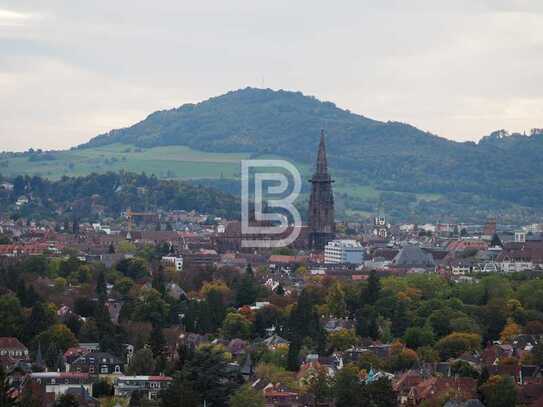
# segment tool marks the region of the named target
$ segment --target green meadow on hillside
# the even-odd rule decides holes
[[[226,153],[211,153],[198,151],[182,146],[158,147],[143,149],[128,145],[118,144],[90,148],[21,156],[0,159],[0,171],[4,176],[27,175],[39,175],[54,180],[66,176],[80,176],[95,173],[124,170],[132,172],[153,174],[160,178],[169,179],[228,178],[235,178],[239,176],[239,163],[241,159],[248,158],[248,154]]]
[[[100,173],[124,171],[154,175],[160,179],[183,180],[195,180],[198,184],[219,189],[226,193],[239,194],[240,160],[251,158],[282,158],[272,154],[228,153],[215,153],[196,150],[186,146],[161,146],[146,148],[117,143],[106,145],[61,151],[39,152],[20,154],[0,154],[0,175],[8,177],[20,175],[38,175],[55,181],[65,176],[83,176],[93,173]],[[385,203],[386,212],[394,219],[411,221],[433,217],[441,217],[444,211],[463,212],[460,206],[447,200],[443,194],[435,193],[410,193],[399,191],[380,189],[378,185],[367,185],[368,180],[357,177],[354,173],[337,168],[332,158],[329,162],[330,171],[335,180],[334,188],[336,200],[336,210],[339,219],[357,219],[371,217],[375,212],[377,203],[381,198]],[[299,205],[302,210],[307,206],[308,179],[313,171],[312,165],[307,163],[293,162],[301,172],[304,182],[304,192],[300,198]],[[522,213],[522,208],[511,207],[509,211]],[[474,212],[474,218],[485,216]]]

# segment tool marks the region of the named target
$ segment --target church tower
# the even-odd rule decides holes
[[[380,197],[378,207],[378,211],[376,216],[374,217],[373,234],[377,239],[387,240],[389,236],[389,226],[386,219],[382,197]]]
[[[315,172],[309,182],[312,184],[309,205],[309,212],[308,216],[310,229],[309,244],[312,249],[322,250],[327,243],[335,238],[335,231],[334,199],[333,195],[332,186],[333,181],[328,173],[324,134],[321,130],[321,135],[316,164]]]

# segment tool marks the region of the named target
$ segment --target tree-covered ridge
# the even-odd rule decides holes
[[[504,208],[512,203],[541,209],[543,200],[542,177],[543,163],[539,158],[543,152],[542,131],[535,131],[529,136],[487,137],[477,144],[472,142],[458,143],[436,136],[404,123],[375,121],[339,108],[329,102],[322,102],[299,92],[275,91],[264,89],[245,88],[195,104],[187,104],[175,109],[156,112],[133,126],[98,136],[82,147],[92,147],[116,143],[126,143],[144,147],[171,145],[185,145],[198,150],[221,152],[243,152],[280,155],[301,163],[313,163],[320,129],[324,127],[328,133],[327,148],[335,175],[340,175],[355,185],[371,185],[381,190],[408,193],[435,193],[444,195],[449,199],[456,199],[459,194],[474,194],[481,197],[480,201],[496,200],[504,203]]]
[[[64,177],[57,181],[52,181],[36,176],[19,176],[10,180],[13,184],[13,191],[0,191],[0,202],[4,208],[13,207],[17,199],[23,196],[29,197],[29,202],[17,211],[20,216],[57,217],[59,212],[82,219],[93,219],[98,212],[102,216],[119,216],[121,212],[129,208],[136,211],[161,209],[166,210],[195,210],[200,212],[233,218],[238,217],[240,212],[238,199],[220,191],[185,182],[161,180],[153,176],[123,172],[115,173],[109,172],[104,174],[93,174],[82,177]]]
[[[313,161],[320,130],[325,127],[331,138],[329,150],[333,153],[376,137],[382,138],[385,145],[400,140],[404,142],[427,136],[427,142],[439,143],[445,145],[458,144],[421,131],[406,124],[391,122],[385,123],[369,119],[338,108],[332,102],[322,102],[315,98],[306,96],[299,92],[265,90],[252,88],[246,88],[213,98],[197,104],[186,104],[178,108],[155,112],[142,121],[126,129],[113,130],[106,134],[97,137],[81,147],[88,147],[118,143],[133,144],[142,147],[153,147],[159,145],[187,145],[198,150],[226,152],[249,152],[263,154],[279,154],[307,161]],[[424,143],[425,139],[420,139],[417,146],[405,146],[415,150]],[[332,144],[334,140],[342,141],[343,146]],[[292,150],[294,142],[297,152]]]

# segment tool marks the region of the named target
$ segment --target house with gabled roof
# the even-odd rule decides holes
[[[25,360],[29,358],[29,352],[27,347],[20,342],[17,338],[13,337],[0,337],[0,357],[9,357],[16,361],[21,360]]]

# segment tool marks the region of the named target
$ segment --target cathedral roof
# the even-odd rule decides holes
[[[416,246],[407,246],[402,248],[398,254],[394,257],[393,262],[394,265],[400,267],[434,267],[435,263],[431,255],[425,252],[420,248]]]

